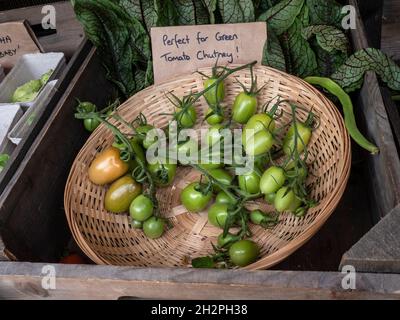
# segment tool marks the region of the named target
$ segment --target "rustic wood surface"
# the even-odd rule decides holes
[[[56,33],[38,38],[45,52],[64,52],[69,59],[75,52],[83,40],[84,34],[82,27],[76,18],[70,1],[63,1],[59,2],[51,3],[56,9]],[[25,19],[33,26],[40,25],[44,16],[41,12],[43,5],[38,5],[29,7],[10,10],[0,12],[0,23]]]
[[[400,204],[363,237],[360,240],[357,244],[352,247],[349,251],[344,254],[341,265],[351,265],[355,267],[355,269],[361,272],[375,272],[379,269],[379,272],[400,273],[400,239],[399,235],[400,217]]]
[[[383,8],[382,31],[381,47],[383,51],[392,56],[395,60],[400,61],[400,37],[399,33],[400,27],[400,2],[397,0],[385,0]]]
[[[54,265],[56,278],[56,290],[47,290],[42,288],[43,271],[44,264],[16,263],[1,263],[0,268],[0,298],[19,299],[115,299],[128,297],[138,299],[197,299],[201,300],[216,299],[238,299],[242,300],[251,299],[400,299],[400,275],[384,274],[356,274],[355,290],[345,290],[342,286],[342,281],[345,275],[338,272],[304,272],[282,271],[260,271],[252,272],[236,270],[200,270],[175,268],[171,269],[138,268],[77,265]]]
[[[376,223],[394,208],[400,201],[400,162],[387,113],[385,107],[380,90],[377,78],[375,73],[368,72],[365,77],[364,84],[358,98],[356,111],[359,119],[363,116],[366,127],[366,133],[369,138],[377,144],[380,150],[379,154],[374,156],[364,155],[368,158],[369,168],[369,173],[372,178],[370,187],[375,199],[373,209]],[[369,45],[360,15],[358,13],[357,18],[356,30],[352,30],[352,36],[353,44],[356,50],[368,47]],[[355,5],[357,4],[355,0],[350,0],[350,4]]]
[[[385,104],[386,110],[388,114],[390,121],[391,126],[397,145],[398,150],[400,156],[400,110],[398,104],[395,103],[392,99],[392,95],[391,91],[387,88],[385,87],[381,87],[382,96]]]

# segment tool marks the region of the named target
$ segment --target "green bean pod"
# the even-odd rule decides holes
[[[367,150],[372,154],[376,154],[379,152],[379,148],[375,145],[368,141],[359,130],[356,124],[356,122],[353,109],[353,105],[350,97],[337,83],[332,80],[328,78],[318,77],[307,77],[303,80],[313,85],[318,85],[325,89],[329,92],[334,95],[339,99],[343,109],[345,125],[350,135],[355,142],[363,148]]]

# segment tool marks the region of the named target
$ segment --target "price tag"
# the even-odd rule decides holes
[[[17,61],[23,54],[30,53],[40,52],[41,50],[40,46],[34,34],[29,26],[27,22],[21,21],[17,22],[9,22],[0,24],[0,64],[7,72],[14,66]]]
[[[260,63],[263,55],[263,50],[267,37],[267,27],[265,22],[212,25],[178,26],[170,27],[156,27],[151,30],[154,76],[154,80],[156,84],[166,81],[173,77],[180,75],[187,74],[203,67],[213,66],[218,59],[218,65],[237,64],[244,64],[256,60]]]

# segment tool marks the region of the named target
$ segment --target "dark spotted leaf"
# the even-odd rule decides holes
[[[268,37],[264,47],[263,59],[262,64],[268,66],[278,69],[282,71],[286,71],[286,64],[285,59],[281,45],[278,38],[271,28],[268,28]]]
[[[258,20],[267,22],[269,27],[273,29],[273,30],[278,36],[289,29],[294,22],[296,17],[298,16],[302,9],[305,0],[283,0],[259,16]]]
[[[253,4],[251,0],[218,0],[218,6],[224,23],[232,23],[251,22],[255,20],[254,8]]]
[[[365,72],[370,71],[375,71],[382,81],[386,83],[389,88],[396,91],[400,91],[400,67],[384,53],[377,49],[373,48],[368,48],[356,52],[346,60],[344,64],[338,68],[336,72],[331,75],[331,78],[339,84],[342,88],[348,92],[350,92],[360,88],[362,84]]]
[[[347,53],[349,45],[348,40],[345,34],[340,30],[332,26],[324,25],[313,25],[303,29],[302,32],[303,37],[308,40],[315,35],[317,42],[321,48],[329,52],[332,52],[338,50],[345,54]]]

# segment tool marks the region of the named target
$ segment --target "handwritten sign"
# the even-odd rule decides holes
[[[230,24],[218,25],[207,25],[164,27],[151,28],[151,30],[154,76],[155,84],[166,81],[172,77],[192,72],[202,67],[213,66],[218,58],[218,64],[225,65],[233,63],[242,64],[256,60],[261,62],[265,42],[267,38],[267,31],[265,22],[257,22],[253,23]]]
[[[41,50],[40,46],[32,31],[27,22],[21,21],[16,22],[12,22],[4,23],[0,24],[0,64],[7,72],[13,67],[20,56],[27,53],[31,53],[40,52]]]

